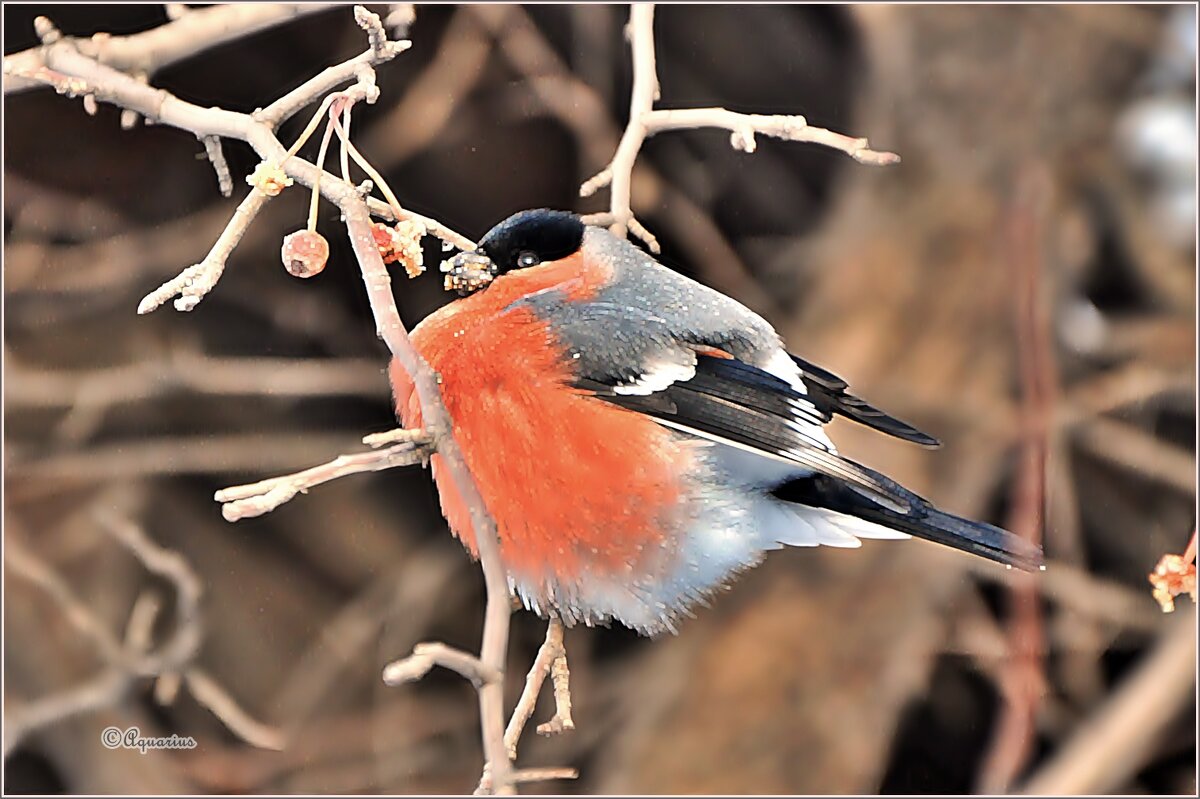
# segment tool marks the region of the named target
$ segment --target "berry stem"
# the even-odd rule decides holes
[[[404,217],[404,213],[398,200],[384,179],[378,172],[359,152],[350,140],[347,131],[342,128],[336,117],[332,119],[332,123],[342,141],[343,151],[349,154],[359,166],[363,169],[379,188],[396,216],[397,222]]]
[[[327,125],[320,146],[316,163],[318,170],[312,189],[307,226],[309,231],[315,231],[320,193],[319,189],[320,179],[324,171],[324,164],[333,131],[333,121],[340,110],[338,104],[334,103],[330,110],[331,121]]]

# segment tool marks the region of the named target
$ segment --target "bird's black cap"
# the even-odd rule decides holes
[[[570,212],[542,208],[519,212],[493,227],[480,241],[479,250],[489,258],[501,273],[567,257],[578,251],[582,243],[585,227],[579,216]]]

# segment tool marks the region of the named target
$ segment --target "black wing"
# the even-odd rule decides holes
[[[819,430],[829,416],[809,395],[798,393],[789,383],[769,373],[736,360],[698,354],[694,376],[645,393],[628,393],[628,384],[617,383],[611,378],[582,378],[576,384],[605,401],[652,416],[664,424],[763,455],[784,460],[812,472],[779,485],[772,492],[782,500],[835,511],[1026,570],[1038,569],[1043,561],[1040,548],[1003,529],[948,514],[886,476],[835,453]],[[812,380],[824,380],[826,390],[835,396],[850,397],[833,386],[846,384],[820,368],[800,366]]]
[[[579,378],[576,385],[611,403],[655,417],[664,424],[785,461],[837,479],[896,512],[905,513],[920,498],[887,477],[832,452],[821,430],[824,420],[809,399],[778,377],[736,360],[698,354],[695,376],[650,393],[629,393],[618,390],[618,386],[592,378]]]
[[[867,403],[863,400],[849,393],[846,381],[822,368],[790,353],[791,358],[802,371],[802,377],[809,399],[823,415],[824,421],[830,421],[835,414],[854,420],[877,430],[907,441],[933,447],[940,446],[940,442],[931,436]]]

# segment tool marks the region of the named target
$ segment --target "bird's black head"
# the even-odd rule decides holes
[[[544,209],[535,209],[517,213],[492,228],[479,243],[479,251],[487,256],[501,273],[567,257],[578,251],[582,243],[585,227],[581,219],[574,213]]]

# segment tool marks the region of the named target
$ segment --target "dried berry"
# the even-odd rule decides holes
[[[259,163],[254,172],[246,178],[247,183],[271,197],[277,196],[285,188],[292,185],[293,181],[279,165],[264,161]]]
[[[423,256],[421,240],[426,231],[420,223],[409,220],[401,220],[391,227],[383,223],[373,223],[372,228],[373,236],[385,263],[401,263],[409,277],[416,277],[424,271]]]
[[[283,263],[288,272],[295,277],[308,278],[320,273],[325,267],[329,254],[329,246],[325,238],[315,231],[304,229],[292,233],[285,237],[281,253]]]
[[[1197,587],[1196,564],[1179,555],[1169,554],[1162,557],[1154,572],[1148,576],[1153,588],[1153,595],[1164,612],[1172,612],[1175,607],[1174,597],[1184,594],[1189,595],[1195,603],[1197,596]]]

